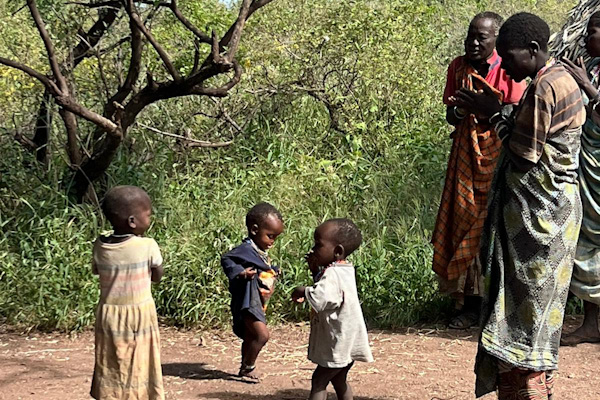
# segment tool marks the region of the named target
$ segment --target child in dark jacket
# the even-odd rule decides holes
[[[246,224],[248,231],[248,237],[243,243],[224,255],[221,260],[221,264],[229,281],[229,290],[231,294],[231,310],[233,318],[233,332],[243,340],[241,365],[238,375],[243,378],[258,382],[260,377],[256,370],[255,363],[259,353],[269,339],[269,332],[267,328],[265,312],[268,300],[273,293],[275,281],[279,273],[279,269],[271,264],[271,260],[267,253],[284,229],[283,219],[279,211],[269,203],[259,203],[252,208],[246,216]]]

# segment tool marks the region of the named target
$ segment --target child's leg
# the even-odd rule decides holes
[[[352,400],[352,392],[349,386],[346,382],[346,376],[352,364],[343,368],[329,368],[318,366],[315,370],[312,377],[312,385],[309,400],[325,400],[327,397],[327,393],[326,389],[329,383],[332,382],[339,400]],[[339,374],[341,377],[337,378]]]
[[[253,368],[260,352],[269,339],[269,332],[266,325],[249,314],[244,316],[245,331],[244,334],[244,340],[242,346],[242,367],[248,367]],[[249,373],[242,373],[241,369],[239,374],[255,378],[259,377],[252,368]]]
[[[331,381],[336,393],[338,400],[353,400],[353,393],[350,385],[347,381],[347,375],[353,364],[353,362],[346,367],[341,370]]]

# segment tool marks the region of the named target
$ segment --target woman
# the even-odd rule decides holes
[[[600,342],[600,334],[598,324],[598,318],[600,299],[600,182],[598,178],[600,174],[600,106],[600,95],[598,89],[598,76],[600,72],[600,58],[594,58],[588,66],[587,73],[581,58],[578,65],[568,60],[564,59],[565,68],[569,71],[589,100],[587,107],[587,118],[583,128],[579,172],[580,188],[583,206],[583,220],[578,242],[571,285],[571,292],[584,301],[584,320],[582,325],[575,331],[561,338],[561,345],[567,345],[574,346],[580,343],[595,343]],[[600,12],[595,12],[588,22],[585,43],[586,50],[591,57],[600,57]]]
[[[519,82],[530,76],[532,80],[514,113],[509,116],[502,115],[500,106],[489,93],[458,92],[461,101],[477,107],[482,115],[493,115],[490,119],[503,143],[503,150],[492,186],[490,204],[482,238],[481,258],[487,289],[482,311],[482,327],[475,370],[477,376],[476,395],[481,396],[497,389],[499,399],[546,400],[551,398],[553,387],[553,371],[557,369],[559,341],[582,213],[577,181],[581,128],[585,120],[585,112],[578,85],[563,65],[549,58],[547,47],[550,29],[543,20],[533,14],[519,13],[508,19],[501,28],[497,41],[497,50],[503,60],[502,65],[509,76]]]

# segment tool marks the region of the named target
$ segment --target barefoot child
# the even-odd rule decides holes
[[[240,245],[224,255],[221,260],[221,264],[229,281],[229,290],[231,294],[231,310],[233,318],[233,332],[243,340],[241,365],[238,376],[255,381],[259,381],[259,375],[256,370],[255,363],[259,353],[269,339],[269,332],[267,328],[265,312],[268,299],[273,293],[275,279],[279,272],[276,266],[272,266],[267,252],[273,245],[276,239],[284,230],[283,218],[275,207],[267,203],[259,203],[252,208],[246,216],[246,224],[248,231],[248,238]]]
[[[134,399],[164,399],[163,384],[160,357],[160,344],[157,315],[154,301],[151,294],[151,282],[159,282],[163,274],[161,253],[154,239],[141,237],[150,225],[151,201],[146,192],[135,186],[117,186],[108,191],[102,205],[103,212],[113,227],[114,233],[109,236],[102,236],[96,240],[93,250],[93,273],[99,275],[101,294],[96,314],[95,333],[95,364],[92,385],[90,393],[93,398],[107,400]]]
[[[331,219],[318,226],[314,234],[314,246],[306,256],[307,263],[316,283],[311,287],[297,287],[292,294],[292,299],[297,302],[307,301],[311,307],[311,329],[309,342],[308,359],[317,364],[312,379],[312,386],[309,400],[325,400],[327,396],[326,386],[331,382],[335,390],[338,400],[350,400],[354,397],[351,388],[347,381],[347,374],[355,361],[372,362],[373,358],[369,346],[367,332],[357,292],[354,266],[345,259],[358,248],[362,241],[362,235],[354,223],[347,219]]]

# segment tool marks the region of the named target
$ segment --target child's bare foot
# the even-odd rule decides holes
[[[239,370],[238,375],[243,380],[252,383],[256,383],[260,382],[260,375],[257,371],[255,366],[248,366],[242,365]]]

